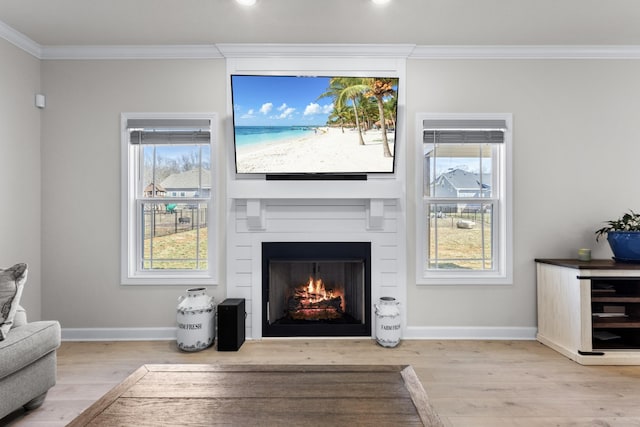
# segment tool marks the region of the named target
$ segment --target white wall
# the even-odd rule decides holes
[[[41,211],[41,176],[40,137],[41,111],[34,106],[34,95],[40,92],[40,62],[29,54],[0,38],[0,56],[2,64],[0,70],[0,268],[7,268],[18,262],[26,262],[29,266],[28,279],[23,292],[21,303],[28,311],[29,320],[39,320],[41,315],[41,288],[42,276],[40,235],[41,231],[40,217]]]
[[[114,61],[43,61],[43,84],[47,91],[47,104],[43,136],[43,225],[42,236],[44,273],[47,278],[47,286],[43,291],[43,312],[47,317],[59,319],[64,328],[127,328],[174,327],[177,298],[190,286],[121,286],[120,281],[120,112],[206,112],[225,111],[225,61],[205,60],[163,61],[159,60],[136,61],[118,60]],[[224,285],[208,290],[219,301],[224,295]]]
[[[416,112],[483,112],[514,113],[514,285],[501,286],[415,286],[415,218],[416,194],[413,157],[417,151],[408,150],[407,172],[407,322],[410,336],[430,335],[434,329],[485,327],[490,328],[536,328],[536,309],[534,257],[573,257],[578,247],[592,247],[596,258],[611,256],[605,242],[596,246],[593,232],[602,222],[629,208],[640,210],[640,191],[636,188],[640,133],[640,60],[473,60],[413,60],[407,62],[407,137],[411,144]],[[44,114],[42,146],[42,237],[43,271],[47,283],[43,288],[43,316],[60,320],[64,328],[172,327],[175,322],[174,307],[183,287],[128,287],[119,285],[119,114],[123,111],[213,111],[226,121],[225,67],[224,60],[147,61],[77,61],[42,61],[43,84],[48,104]],[[218,299],[224,297],[226,277],[224,256],[220,264],[220,285],[211,291]],[[40,206],[31,196],[19,195],[28,207]],[[26,106],[16,121],[31,122]],[[0,210],[4,228],[9,214]],[[219,218],[224,225],[226,212],[222,208]],[[230,142],[221,139],[220,144],[224,151]],[[224,248],[224,233],[219,247]]]
[[[640,191],[638,187],[638,162],[640,155],[640,60],[594,61],[569,60],[415,61],[407,63],[408,84],[407,97],[409,129],[415,129],[415,112],[513,112],[514,232],[514,284],[510,286],[409,286],[409,324],[428,333],[428,327],[484,327],[501,326],[524,327],[536,325],[536,302],[534,257],[574,258],[579,247],[594,248],[593,257],[606,258],[612,256],[605,241],[596,245],[594,231],[607,219],[616,217],[629,208],[640,210]],[[409,256],[409,282],[414,283],[415,261]],[[408,179],[408,194],[415,194],[414,179]],[[416,247],[409,230],[409,253]],[[409,227],[416,222],[410,207]],[[408,162],[411,176],[414,162]],[[410,196],[407,204],[416,206]]]

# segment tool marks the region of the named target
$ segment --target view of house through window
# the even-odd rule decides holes
[[[493,215],[495,202],[492,198],[493,181],[492,157],[492,147],[488,144],[431,144],[425,157],[425,194],[427,210],[429,214],[428,237],[428,268],[443,269],[469,269],[484,270],[493,268]]]
[[[129,190],[127,219],[128,225],[128,277],[142,277],[150,273],[161,273],[182,274],[205,273],[210,270],[209,230],[212,205],[212,176],[211,119],[128,118],[126,122],[126,141],[128,153],[128,186]]]
[[[142,174],[140,209],[143,233],[142,246],[142,269],[188,269],[207,270],[207,233],[207,203],[200,200],[210,198],[211,188],[210,149],[209,144],[194,144],[162,145],[150,144],[142,146],[141,166]]]

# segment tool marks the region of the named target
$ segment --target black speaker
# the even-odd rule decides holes
[[[245,308],[245,298],[227,298],[217,306],[218,320],[218,342],[217,347],[218,351],[237,351],[245,341],[245,319],[246,315]]]

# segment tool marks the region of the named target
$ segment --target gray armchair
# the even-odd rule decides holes
[[[56,382],[56,349],[60,346],[61,336],[60,324],[56,321],[40,321],[28,323],[24,309],[19,307],[14,320],[14,324],[6,338],[0,342],[0,407],[0,419],[22,407],[28,410],[35,409],[43,403],[48,391]]]

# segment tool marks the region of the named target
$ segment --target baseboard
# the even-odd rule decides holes
[[[154,341],[175,340],[177,335],[175,327],[158,327],[154,328],[62,328],[61,334],[63,341]]]
[[[536,327],[409,327],[402,333],[402,339],[478,340],[535,340],[537,331]],[[176,340],[176,327],[166,327],[164,328],[62,328],[62,341],[153,341]]]
[[[403,339],[430,339],[453,340],[536,340],[537,327],[407,327],[403,334]]]

